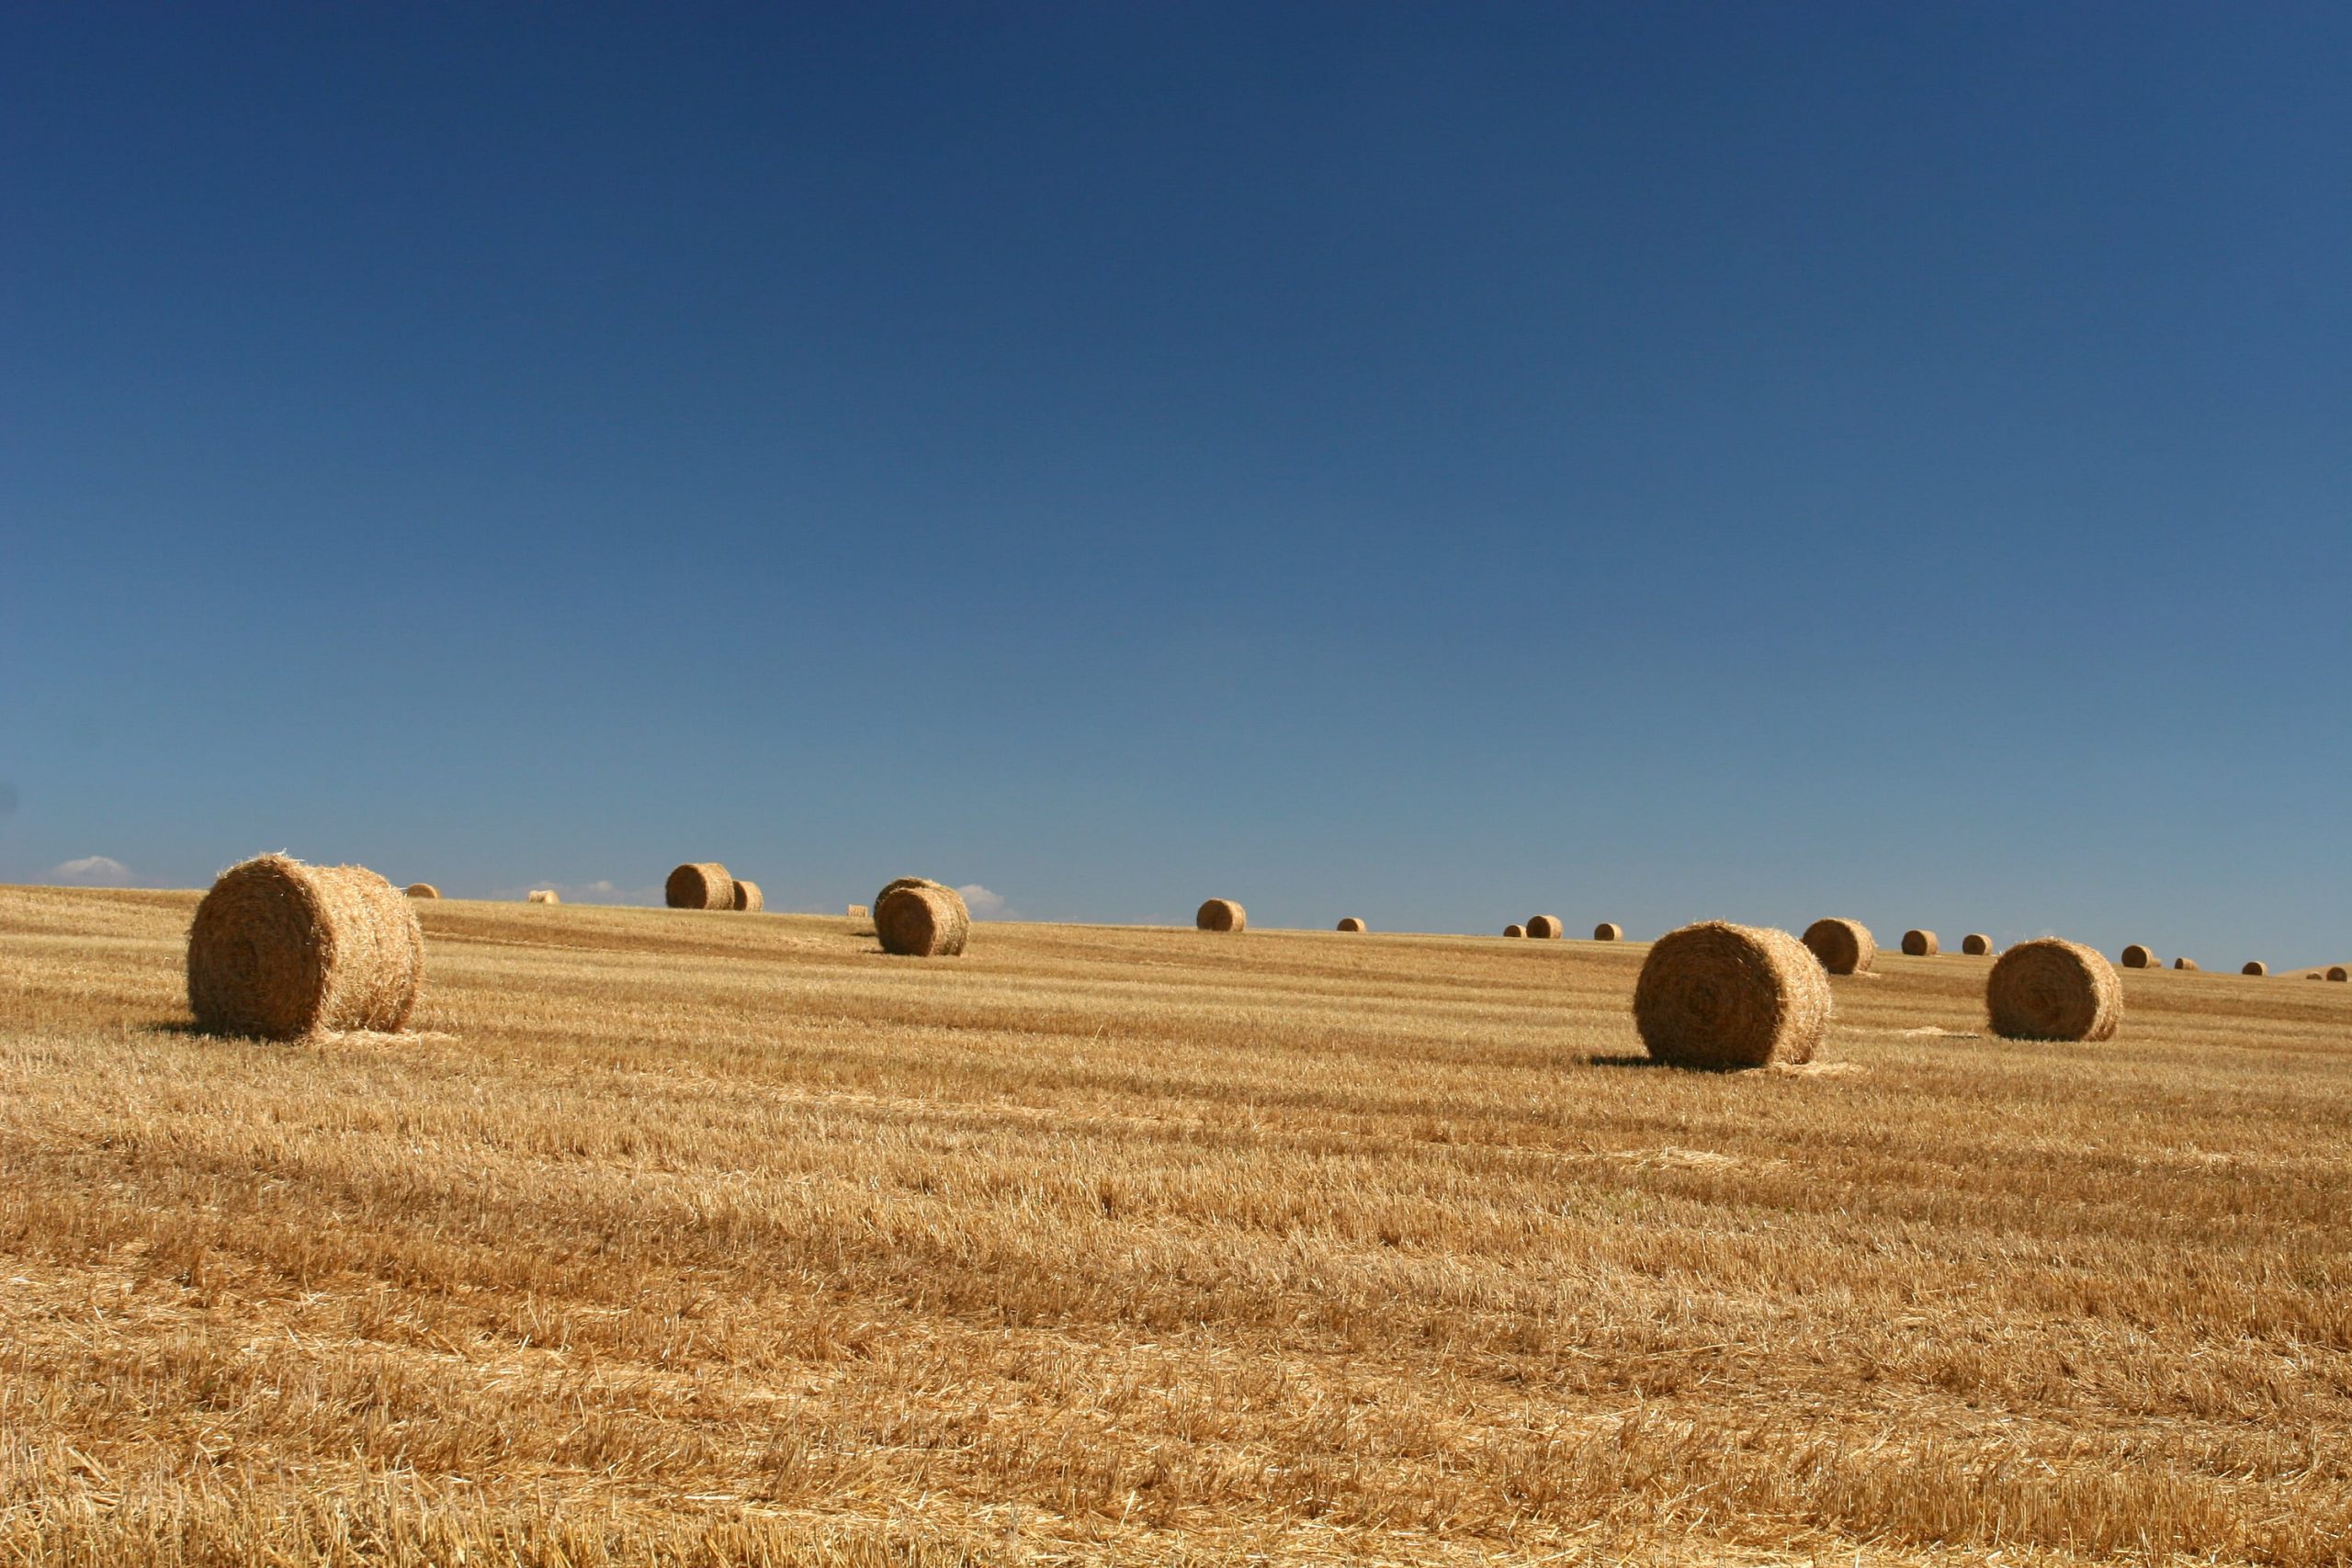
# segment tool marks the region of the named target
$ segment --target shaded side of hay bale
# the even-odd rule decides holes
[[[1340,932],[1364,932],[1368,931],[1366,923],[1358,917],[1346,917],[1340,919],[1336,928]]]
[[[1940,951],[1938,936],[1931,931],[1915,929],[1905,932],[1901,945],[1903,953],[1909,956],[1937,956]]]
[[[1634,999],[1634,1022],[1652,1058],[1678,1066],[1720,1069],[1810,1061],[1826,1032],[1834,1009],[1824,965],[1805,944],[1784,931],[1711,921],[1684,927],[1657,940],[1644,961]]]
[[[2335,965],[2328,968],[2325,974],[2326,980],[2336,982],[2344,982],[2352,981],[2352,970],[2343,965]]]
[[[404,892],[406,897],[424,899],[439,899],[442,896],[436,886],[427,883],[418,883],[406,886]]]
[[[1244,907],[1232,899],[1212,898],[1204,902],[1196,912],[1196,928],[1202,931],[1215,932],[1239,932],[1246,930],[1247,919]]]
[[[1829,975],[1849,975],[1870,971],[1878,951],[1871,931],[1857,920],[1829,918],[1814,921],[1804,931],[1802,942]]]
[[[535,904],[553,905],[560,902],[560,895],[553,889],[538,889],[529,891],[526,896],[526,901]]]
[[[741,912],[762,912],[763,908],[763,897],[761,889],[755,882],[736,878],[733,882],[734,897],[733,908]]]
[[[1538,915],[1527,920],[1525,929],[1527,936],[1532,939],[1557,939],[1562,936],[1565,929],[1562,921],[1557,917],[1550,915]]]
[[[966,950],[970,922],[967,903],[955,890],[934,883],[921,881],[893,887],[875,908],[876,934],[885,951],[895,954],[928,957],[959,955]]]
[[[2242,966],[2241,975],[2255,976],[2267,976],[2269,972],[2266,962],[2260,961],[2249,961]]]
[[[384,878],[360,866],[316,867],[274,853],[244,862],[221,874],[198,908],[188,934],[187,979],[188,1002],[200,1028],[214,1032],[292,1040],[322,1031],[398,1031],[406,1024],[422,986],[424,939],[413,903]]]
[[[1994,947],[1990,937],[1984,933],[1972,932],[1963,936],[1962,950],[1963,954],[1973,956],[1989,956],[1994,954]]]
[[[1601,922],[1594,928],[1593,940],[1597,942],[1611,942],[1623,941],[1624,934],[1623,926],[1614,922]]]
[[[1515,939],[1524,938],[1527,934],[1525,930],[1522,926],[1516,923],[1506,925],[1502,933],[1504,937]]]
[[[2161,960],[2148,948],[2141,944],[2133,943],[2123,948],[2120,956],[2123,966],[2137,969],[2161,967]]]
[[[671,908],[730,910],[735,908],[733,878],[720,863],[688,863],[678,865],[668,876],[665,886],[665,903]]]
[[[2195,961],[2185,956],[2178,956],[2174,962],[2172,967],[2177,971],[2198,972],[2199,967]]]
[[[1992,1032],[2007,1038],[2063,1041],[2102,1041],[2113,1038],[2123,1013],[2123,995],[2118,975],[2103,955],[2089,947],[2052,937],[2020,942],[2000,956],[1986,978],[1986,1003]]]

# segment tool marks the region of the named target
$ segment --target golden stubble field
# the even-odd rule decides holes
[[[2109,1045],[2017,1045],[1980,1035],[1984,959],[1882,957],[1883,978],[1836,981],[1839,1021],[1819,1068],[1713,1077],[1644,1066],[1625,1008],[1644,948],[1490,939],[986,925],[963,960],[896,960],[844,919],[447,902],[424,907],[430,964],[419,1033],[270,1045],[190,1033],[180,967],[194,894],[0,889],[0,1562],[1976,1562],[2346,1561],[2352,1517],[2352,988],[2210,974],[2130,973],[2124,1036]]]

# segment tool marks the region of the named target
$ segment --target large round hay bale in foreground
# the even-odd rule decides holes
[[[375,872],[356,866],[315,867],[273,853],[242,863],[221,874],[197,908],[188,937],[187,977],[189,1003],[199,1027],[210,1032],[290,1040],[326,1031],[398,1031],[405,1025],[417,999],[423,975],[424,942],[416,913],[407,897]]]
[[[2342,982],[2352,981],[2352,970],[2343,965],[2335,965],[2328,968],[2325,973],[2326,979],[2335,982]]]
[[[1346,917],[1340,919],[1336,928],[1338,931],[1361,933],[1368,931],[1366,923],[1358,917]]]
[[[1828,974],[1844,976],[1868,971],[1874,962],[1877,951],[1874,938],[1867,927],[1855,920],[1831,918],[1816,920],[1806,929],[1801,941]]]
[[[733,882],[734,897],[733,908],[741,912],[763,912],[763,897],[761,889],[755,882],[736,878]]]
[[[1986,979],[1986,1004],[1993,1032],[2007,1038],[2061,1041],[2105,1041],[2114,1036],[2123,1012],[2123,997],[2119,976],[2103,955],[2089,947],[2052,937],[2019,942],[1999,957]]]
[[[551,905],[559,904],[560,900],[559,893],[551,889],[537,889],[529,891],[526,895],[526,902],[534,904]]]
[[[717,863],[690,863],[680,864],[669,874],[665,886],[665,903],[671,908],[730,910],[735,908],[733,879],[723,864]]]
[[[1672,931],[1653,944],[1639,975],[1634,1002],[1634,1023],[1652,1058],[1677,1066],[1717,1069],[1809,1062],[1826,1032],[1834,1004],[1824,966],[1806,945],[1784,931],[1708,921]]]
[[[1612,922],[1601,922],[1595,927],[1592,939],[1597,942],[1611,942],[1623,941],[1624,933],[1622,925]]]
[[[2171,966],[2177,971],[2196,972],[2199,969],[2199,964],[2193,960],[2185,956],[2177,956]]]
[[[2267,976],[2269,973],[2266,963],[2262,961],[2250,961],[2242,966],[2241,975],[2255,976]]]
[[[2141,944],[2133,943],[2123,948],[2120,956],[2124,967],[2138,969],[2162,967],[2161,960],[2148,948]]]
[[[1962,954],[1972,956],[1991,956],[1994,953],[1994,945],[1989,936],[1984,933],[1972,932],[1964,935],[1962,946]]]
[[[1239,932],[1246,930],[1246,911],[1241,904],[1229,899],[1211,898],[1202,904],[1196,913],[1196,926],[1200,931],[1216,932]]]
[[[1910,956],[1937,956],[1940,951],[1937,934],[1931,931],[1915,929],[1905,932],[1900,948],[1904,954]]]
[[[408,885],[404,891],[404,896],[414,898],[428,899],[439,899],[442,896],[438,887],[426,882]]]
[[[1513,923],[1506,926],[1502,933],[1505,938],[1515,939],[1523,939],[1527,934],[1525,929],[1521,924]]]
[[[1563,923],[1557,917],[1550,915],[1538,915],[1530,919],[1525,925],[1526,935],[1531,939],[1555,940],[1563,935],[1565,928]]]
[[[893,954],[930,957],[960,955],[966,949],[970,923],[967,903],[956,890],[935,883],[918,881],[894,886],[874,908],[876,933],[884,950]]]

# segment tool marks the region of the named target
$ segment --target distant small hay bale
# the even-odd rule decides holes
[[[733,880],[734,896],[733,908],[740,912],[763,912],[763,897],[758,885],[754,882],[738,878]]]
[[[1246,909],[1238,903],[1230,899],[1212,898],[1204,902],[1196,912],[1196,928],[1204,931],[1231,933],[1245,931],[1247,924]]]
[[[1597,942],[1611,942],[1623,941],[1624,934],[1623,926],[1613,922],[1601,922],[1595,927],[1592,939]]]
[[[2254,976],[2267,976],[2268,973],[2267,963],[2260,961],[2249,961],[2242,966],[2241,975]]]
[[[665,903],[671,908],[730,910],[736,908],[732,877],[720,863],[686,863],[679,865],[669,874],[665,886]]]
[[[438,899],[443,897],[436,886],[427,883],[418,883],[406,886],[404,895],[409,897],[425,899]]]
[[[2335,965],[2328,968],[2325,973],[2325,979],[2334,982],[2344,982],[2352,981],[2352,970],[2343,965]]]
[[[1718,1069],[1800,1064],[1810,1061],[1826,1035],[1834,1009],[1825,967],[1810,948],[1784,931],[1713,921],[1686,926],[1657,940],[1642,964],[1633,1004],[1635,1024],[1651,1057],[1677,1066]]]
[[[884,950],[893,954],[929,957],[960,955],[967,947],[970,922],[967,903],[956,890],[938,884],[917,880],[893,886],[875,907],[876,933]]]
[[[561,902],[557,891],[549,889],[530,890],[526,896],[526,901],[534,904],[553,905]]]
[[[2177,971],[2197,972],[2199,968],[2199,964],[2193,960],[2185,956],[2178,956],[2174,962],[2172,967]]]
[[[1539,915],[1530,919],[1525,926],[1526,935],[1531,939],[1552,940],[1561,938],[1565,929],[1563,923],[1557,917],[1549,915]]]
[[[1986,1003],[1993,1032],[2010,1039],[2097,1042],[2113,1038],[2123,1013],[2123,991],[2114,968],[2094,949],[2053,937],[2020,942],[2000,956],[1986,978]]]
[[[1901,945],[1902,953],[1910,956],[1935,956],[1941,951],[1935,931],[1924,930],[1905,931]]]
[[[408,897],[374,872],[356,866],[313,867],[277,853],[243,862],[223,872],[198,907],[189,932],[187,968],[188,1001],[199,1027],[209,1032],[291,1040],[324,1031],[398,1031],[405,1026],[421,990],[424,943],[415,910]]]
[[[871,918],[869,906],[851,903],[846,908],[846,918],[854,919]]]
[[[1816,920],[1804,931],[1802,940],[1829,975],[1844,976],[1868,972],[1874,962],[1878,947],[1869,928],[1855,920],[1831,918]]]
[[[1361,933],[1368,931],[1367,924],[1358,917],[1346,917],[1340,919],[1336,928],[1338,931]]]
[[[1524,938],[1527,934],[1524,928],[1519,924],[1513,923],[1506,926],[1502,933],[1504,937],[1515,939]]]
[[[1990,956],[1994,954],[1994,946],[1989,935],[1973,932],[1964,935],[1961,950],[1964,955],[1976,956]]]
[[[2136,969],[2157,968],[2162,967],[2162,962],[2148,947],[2135,943],[2125,946],[2120,954],[2121,962],[2124,967]]]
[[[890,893],[903,887],[944,887],[943,884],[923,877],[898,877],[886,884],[862,911],[870,919],[875,918]]]
[[[2316,969],[2308,973],[2306,978],[2315,981],[2324,981],[2325,977],[2324,974]]]

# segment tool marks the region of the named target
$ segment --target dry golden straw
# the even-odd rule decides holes
[[[763,897],[757,883],[738,878],[733,880],[734,896],[733,907],[736,910],[745,912],[762,912],[763,908]]]
[[[665,886],[665,902],[671,908],[732,910],[735,907],[733,880],[723,864],[717,863],[689,863],[679,865],[669,874]]]
[[[1652,1058],[1678,1066],[1717,1069],[1804,1063],[1811,1060],[1826,1032],[1834,1007],[1824,966],[1806,945],[1784,931],[1706,921],[1668,933],[1653,945],[1639,974],[1634,1002],[1634,1022]]]
[[[1336,930],[1341,932],[1366,932],[1368,928],[1363,920],[1355,917],[1345,917],[1339,920]]]
[[[406,897],[425,899],[439,899],[442,896],[436,886],[426,883],[415,883],[408,886],[404,891]]]
[[[1526,935],[1532,939],[1556,939],[1562,936],[1565,929],[1563,923],[1557,917],[1550,915],[1539,915],[1530,919],[1525,926]]]
[[[1850,975],[1870,970],[1877,953],[1875,940],[1867,927],[1855,920],[1831,918],[1816,920],[1805,930],[1802,941],[1829,975]]]
[[[1984,933],[1971,932],[1963,937],[1962,950],[1963,954],[1973,956],[1988,956],[1993,954],[1994,949],[1990,937]]]
[[[967,907],[957,891],[931,881],[902,881],[890,888],[875,906],[876,933],[884,950],[894,954],[927,957],[958,955],[965,951],[970,924]]]
[[[312,867],[278,853],[246,861],[222,873],[198,906],[188,934],[187,973],[189,1004],[199,1026],[209,1032],[292,1040],[325,1031],[398,1031],[404,1026],[415,1004],[423,976],[424,940],[415,911],[406,897],[376,873],[358,866]]]
[[[1514,923],[1505,926],[1502,935],[1507,938],[1524,938],[1526,934],[1524,928],[1518,924]]]
[[[1595,927],[1592,939],[1597,942],[1619,942],[1623,940],[1623,928],[1615,922],[1601,922]]]
[[[870,919],[870,907],[865,905],[851,904],[846,907],[846,918],[854,919]]]
[[[2195,961],[2185,956],[2176,957],[2173,965],[2174,970],[2195,972],[2200,967]]]
[[[2126,967],[2137,969],[2161,967],[2161,961],[2148,947],[2135,943],[2125,946],[2120,954],[2122,964]]]
[[[1986,980],[1986,1004],[1993,1032],[2007,1038],[2062,1041],[2102,1041],[2113,1038],[2123,1012],[2123,996],[2119,976],[2102,954],[2085,945],[2045,937],[2014,945],[1996,961]]]
[[[1923,930],[1906,931],[1902,940],[1901,948],[1904,954],[1911,956],[1932,956],[1939,953],[1939,944],[1935,931]]]
[[[528,891],[526,901],[535,904],[552,905],[560,903],[560,895],[553,889],[539,889]]]
[[[1202,904],[1196,913],[1196,928],[1202,931],[1215,932],[1239,932],[1246,930],[1246,911],[1240,904],[1230,899],[1211,898]]]
[[[2259,961],[2250,961],[2242,966],[2241,973],[2245,976],[2267,976],[2269,973],[2266,963]]]

